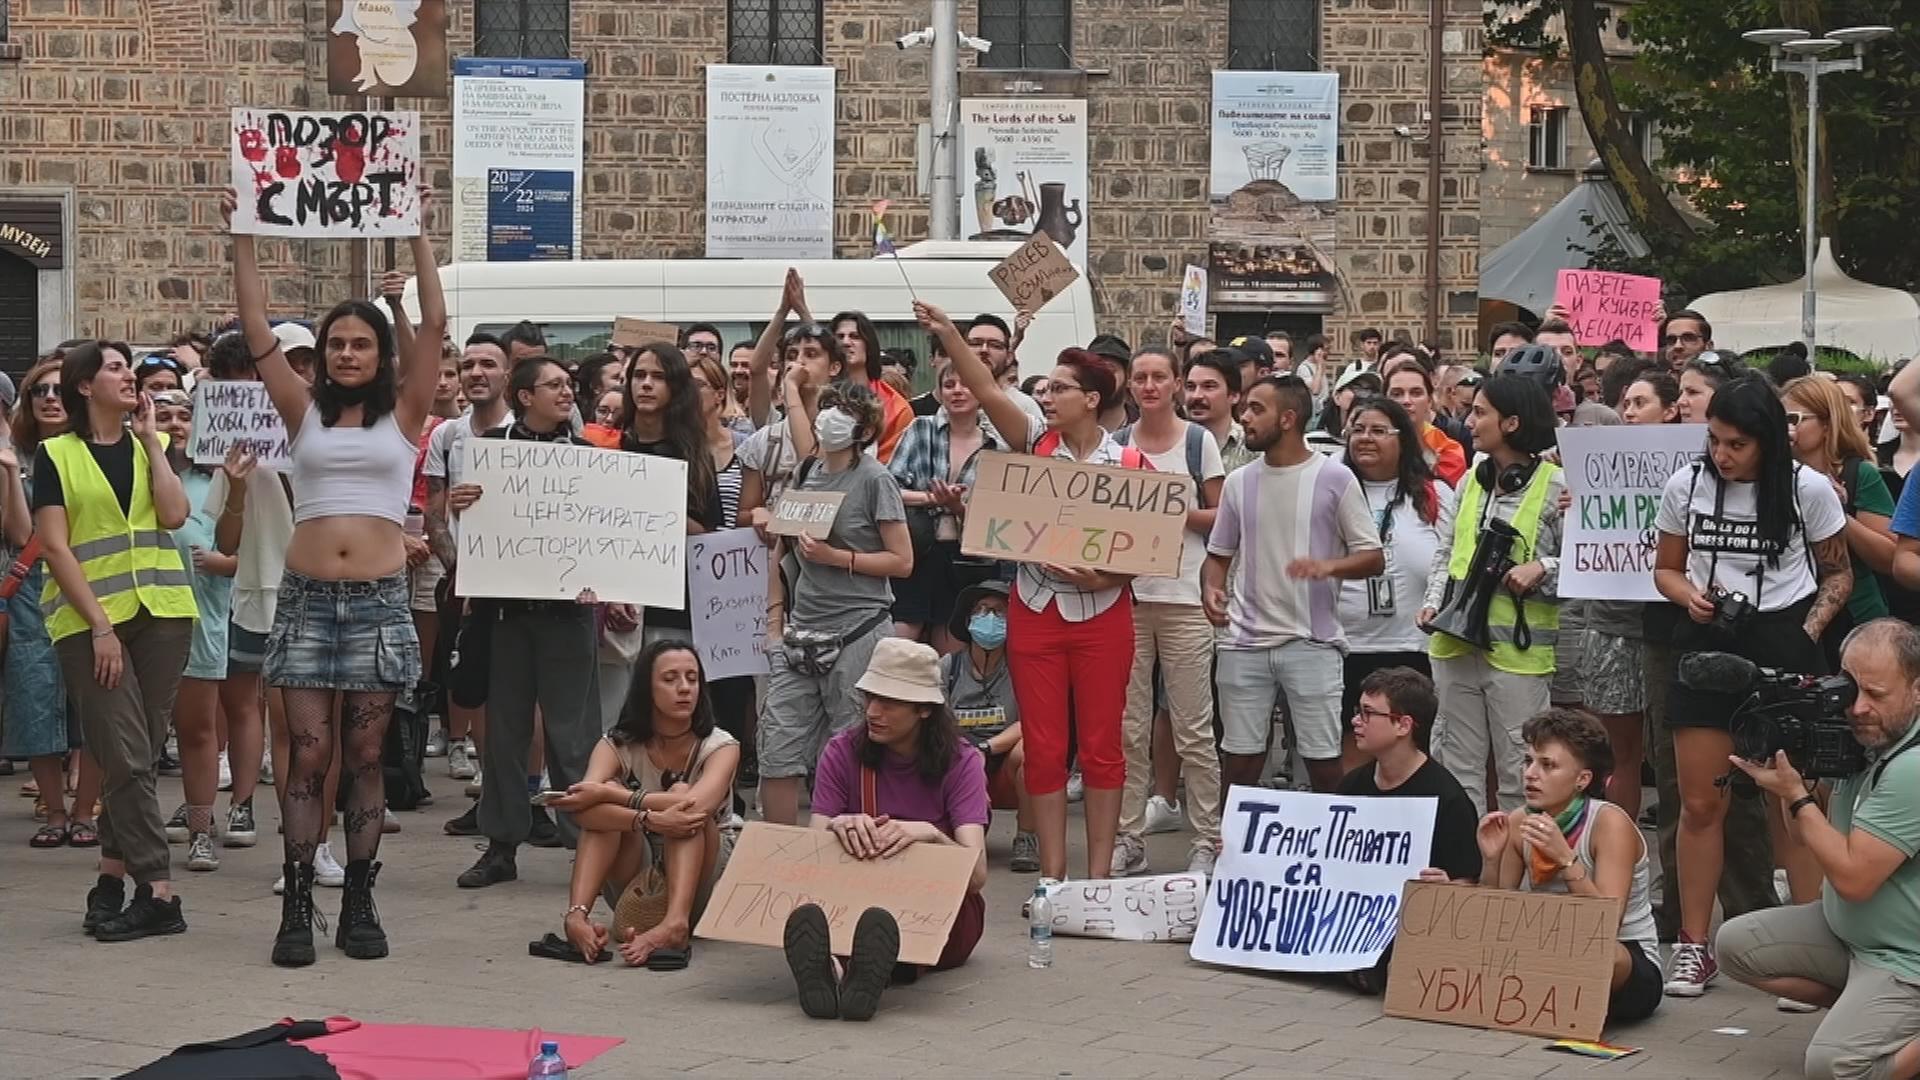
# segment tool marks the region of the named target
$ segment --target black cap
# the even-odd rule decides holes
[[[1272,348],[1263,336],[1255,335],[1245,335],[1234,338],[1227,345],[1228,351],[1234,352],[1241,362],[1253,361],[1259,369],[1271,369],[1276,361]]]
[[[1100,334],[1095,336],[1086,348],[1087,352],[1112,360],[1124,370],[1130,366],[1131,352],[1126,342],[1117,336],[1109,334]]]

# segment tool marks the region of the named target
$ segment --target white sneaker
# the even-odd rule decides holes
[[[336,860],[328,843],[322,842],[316,849],[313,862],[316,884],[332,888],[342,888],[345,883],[344,870]]]
[[[472,800],[480,798],[483,787],[482,776],[476,775],[468,779],[463,790],[464,795]]]
[[[1797,1014],[1808,1014],[1819,1011],[1819,1006],[1785,997],[1778,997],[1776,1003],[1778,1011]]]
[[[398,833],[402,830],[402,826],[398,818],[390,808],[385,808],[383,811],[382,834],[391,834]]]
[[[1149,835],[1179,831],[1182,825],[1182,809],[1180,804],[1154,794],[1147,801],[1145,809],[1145,823],[1141,835]]]
[[[279,896],[284,894],[285,880],[284,872],[282,875],[278,876],[272,885],[271,890],[274,895]]]
[[[263,748],[258,783],[267,786],[274,786],[271,752],[270,740]]]
[[[1772,884],[1781,906],[1793,906],[1790,881],[1787,872],[1783,869],[1776,869],[1773,874]]]
[[[470,740],[461,740],[450,744],[447,755],[449,777],[456,780],[472,780],[479,774],[473,759],[473,748]]]
[[[222,750],[218,756],[218,781],[217,790],[223,792],[231,791],[233,784],[233,779],[227,752]]]
[[[423,752],[423,757],[434,758],[447,756],[449,749],[449,740],[446,730],[441,727],[435,727],[431,732]]]
[[[1066,788],[1068,803],[1076,803],[1082,801],[1084,794],[1084,781],[1081,773],[1077,769],[1070,773]]]
[[[165,825],[165,833],[170,844],[183,844],[188,842],[191,836],[188,821],[188,809],[185,803],[181,803]]]
[[[1123,833],[1116,837],[1110,868],[1112,877],[1124,877],[1147,872],[1149,864],[1144,841],[1137,835]]]
[[[1210,846],[1200,846],[1193,849],[1187,869],[1188,873],[1202,876],[1210,879],[1214,871],[1218,853]]]

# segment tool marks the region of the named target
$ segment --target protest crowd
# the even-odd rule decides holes
[[[430,243],[414,238],[412,311],[394,274],[375,300],[345,299],[310,324],[271,311],[250,234],[231,241],[236,311],[208,313],[213,332],[149,353],[112,341],[69,341],[4,390],[9,438],[0,453],[0,519],[9,560],[2,755],[33,798],[33,849],[98,848],[97,877],[74,883],[74,911],[97,942],[186,932],[192,889],[174,871],[212,872],[279,822],[277,965],[317,963],[316,928],[351,959],[389,955],[376,904],[381,837],[426,803],[421,762],[441,762],[474,800],[443,827],[484,847],[449,889],[514,883],[527,848],[572,849],[572,883],[536,955],[678,970],[748,818],[827,831],[854,859],[890,859],[918,844],[965,849],[975,869],[936,963],[900,964],[902,928],[879,906],[859,915],[851,950],[837,950],[820,907],[795,908],[782,940],[807,1015],[872,1018],[888,985],[964,964],[989,923],[982,889],[991,871],[1061,881],[1216,871],[1230,787],[1437,800],[1426,881],[1619,900],[1609,1019],[1628,1021],[1709,991],[1722,973],[1776,995],[1784,1011],[1830,1010],[1808,1052],[1808,1075],[1915,1076],[1920,1059],[1920,755],[1909,755],[1920,692],[1920,485],[1903,487],[1920,427],[1920,364],[1896,367],[1889,381],[1823,374],[1792,353],[1759,370],[1714,348],[1708,320],[1688,310],[1663,315],[1657,354],[1579,345],[1563,314],[1495,327],[1485,357],[1455,358],[1368,330],[1348,357],[1322,337],[1169,338],[1140,348],[1107,334],[1049,357],[1021,356],[1027,317],[956,316],[919,302],[934,388],[920,396],[862,312],[815,313],[794,271],[758,339],[730,342],[705,323],[563,363],[530,321],[452,341]],[[625,458],[637,470],[671,465],[687,550],[728,537],[765,563],[765,674],[709,678],[690,605],[485,595],[461,565],[491,550],[461,536],[511,493],[496,466],[474,472],[496,439],[495,463]],[[1083,466],[1157,474],[1181,538],[1163,573],[1121,572],[1120,551],[1031,559],[1025,534],[970,540],[983,482],[1064,484]],[[1656,599],[1565,599],[1586,490],[1562,437],[1610,425],[1696,425],[1693,447],[1653,480],[1642,557]],[[1807,775],[1803,758],[1737,738],[1754,666],[1842,683],[1853,767]],[[284,446],[236,445],[216,463],[188,453],[210,385],[256,382],[285,430]],[[1183,830],[1192,838],[1182,865],[1150,868],[1145,836]],[[1391,956],[1345,976],[1362,993],[1385,989]],[[1078,802],[1087,863],[1069,866],[1069,804]],[[180,775],[186,800],[170,813],[155,791],[159,775]],[[1010,849],[987,850],[995,811],[1016,821]]]

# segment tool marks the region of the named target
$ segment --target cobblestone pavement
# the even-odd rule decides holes
[[[300,972],[275,969],[267,959],[280,903],[268,890],[280,863],[271,788],[258,799],[261,846],[222,852],[223,867],[211,875],[184,872],[184,848],[175,847],[176,879],[191,930],[184,935],[127,944],[98,944],[81,935],[79,913],[93,870],[88,851],[30,851],[29,802],[16,796],[24,775],[0,780],[0,1079],[111,1077],[185,1042],[229,1036],[285,1017],[350,1016],[369,1021],[540,1028],[623,1037],[628,1041],[574,1076],[871,1077],[1089,1076],[1096,1077],[1377,1077],[1389,1080],[1580,1075],[1756,1080],[1801,1076],[1802,1051],[1819,1017],[1780,1014],[1771,999],[1723,980],[1701,1000],[1668,1001],[1652,1022],[1608,1033],[1646,1052],[1604,1064],[1545,1051],[1545,1040],[1381,1017],[1379,1002],[1324,983],[1210,968],[1189,961],[1180,947],[1059,939],[1051,971],[1027,969],[1019,902],[1032,881],[1004,869],[1012,822],[999,820],[993,833],[987,936],[968,966],[890,991],[870,1024],[809,1021],[799,1011],[777,950],[702,941],[687,971],[664,975],[606,965],[590,968],[528,958],[525,943],[558,926],[565,907],[568,852],[522,849],[518,881],[478,891],[457,890],[452,880],[476,855],[472,840],[445,837],[440,824],[466,807],[440,762],[431,762],[438,805],[401,816],[405,831],[385,838],[377,902],[395,948],[389,960],[356,963],[323,943],[318,965]],[[1184,869],[1184,837],[1158,835],[1149,842],[1156,867]],[[321,888],[319,902],[330,919],[338,910],[339,892]],[[180,783],[165,780],[162,811],[177,805]]]

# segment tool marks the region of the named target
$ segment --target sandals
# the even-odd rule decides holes
[[[647,970],[654,972],[668,972],[685,970],[689,965],[693,948],[691,940],[687,945],[680,947],[664,947],[655,949],[649,956],[644,965]]]
[[[94,822],[84,821],[74,821],[69,824],[67,829],[68,843],[74,848],[88,848],[99,847],[100,841],[97,826]]]
[[[36,849],[53,849],[61,847],[68,843],[69,835],[67,829],[61,826],[45,825],[36,831],[29,840],[29,847]]]
[[[580,963],[584,963],[584,957],[580,949],[569,941],[557,934],[549,932],[542,939],[528,943],[528,951],[530,956]],[[596,959],[600,962],[606,962],[612,960],[613,952],[603,948]]]

